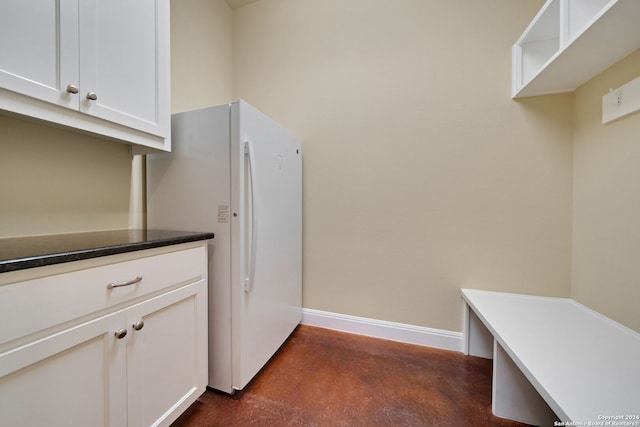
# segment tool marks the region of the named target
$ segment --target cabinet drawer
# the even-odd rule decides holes
[[[135,253],[142,258],[36,279],[0,286],[0,346],[11,341],[84,317],[106,313],[132,304],[163,290],[207,278],[207,265],[206,246],[202,246],[153,256],[144,256],[144,251]],[[134,280],[140,276],[141,280],[126,286],[109,288],[109,284],[122,284]]]

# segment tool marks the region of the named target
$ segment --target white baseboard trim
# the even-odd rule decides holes
[[[459,352],[463,352],[463,338],[462,333],[429,328],[399,323],[328,312],[312,309],[302,308],[302,324],[362,335],[378,338]]]

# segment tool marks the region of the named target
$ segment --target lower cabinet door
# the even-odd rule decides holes
[[[126,324],[126,312],[120,311],[70,328],[0,354],[0,424],[8,426],[45,426],[49,427],[88,426],[127,426],[126,365],[127,340],[123,335],[120,339],[114,334]]]
[[[207,376],[207,283],[206,279],[148,300],[130,308],[127,312],[131,335],[128,339],[128,356],[127,365],[129,388],[129,426],[169,425],[205,391]]]

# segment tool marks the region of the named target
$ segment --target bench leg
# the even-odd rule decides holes
[[[491,333],[482,322],[472,309],[465,303],[464,306],[464,343],[465,347],[464,352],[467,355],[476,356],[488,359],[493,359],[493,337]]]
[[[492,410],[496,416],[538,426],[552,426],[557,418],[555,414],[500,345],[494,339],[493,378],[492,401]]]

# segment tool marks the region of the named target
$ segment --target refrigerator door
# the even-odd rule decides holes
[[[275,353],[301,320],[302,240],[302,149],[301,142],[269,118],[243,101],[231,104],[231,210],[239,215],[232,217],[232,374],[234,389],[242,389]]]

